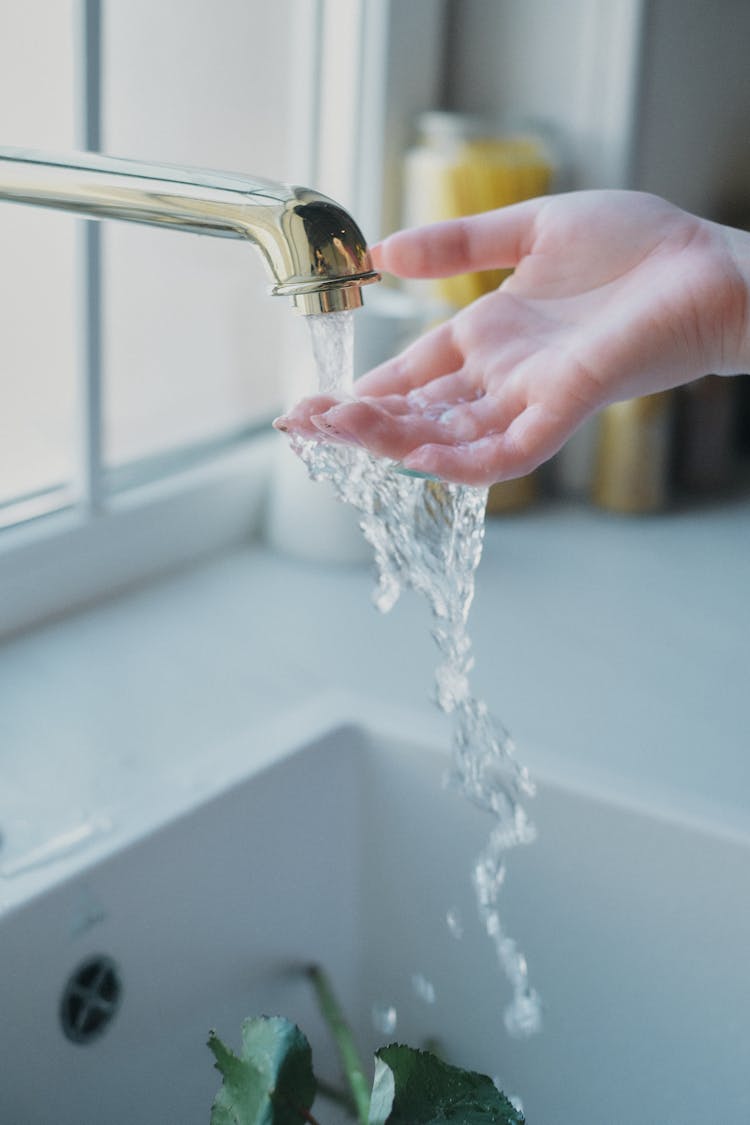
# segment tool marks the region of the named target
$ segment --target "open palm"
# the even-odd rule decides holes
[[[377,268],[407,277],[435,277],[495,267],[514,267],[514,273],[494,292],[483,297],[356,382],[356,398],[341,403],[326,395],[303,400],[278,427],[360,444],[409,468],[461,483],[481,485],[527,473],[556,452],[585,417],[610,402],[671,387],[710,372],[728,373],[739,368],[748,292],[727,229],[688,214],[658,198],[637,192],[579,192],[530,201],[493,212],[395,234],[372,251]]]

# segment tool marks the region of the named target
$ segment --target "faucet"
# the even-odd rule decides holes
[[[351,216],[332,200],[312,190],[248,176],[138,162],[89,153],[53,154],[19,148],[0,148],[0,200],[67,210],[89,218],[112,218],[220,237],[246,239],[259,249],[273,280],[272,294],[291,297],[296,308],[304,315],[342,311],[363,306],[361,286],[381,279],[371,262],[364,237]]]

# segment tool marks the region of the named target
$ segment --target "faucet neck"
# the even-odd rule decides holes
[[[0,148],[0,200],[65,210],[94,219],[111,218],[189,232],[250,241],[259,249],[274,282],[272,294],[291,296],[302,313],[337,311],[362,305],[361,286],[380,278],[372,266],[363,235],[350,215],[331,200],[313,191],[267,180],[225,173],[137,162],[88,153],[73,153],[62,156],[26,149]]]

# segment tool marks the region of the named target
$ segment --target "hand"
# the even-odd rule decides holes
[[[528,473],[555,453],[583,420],[607,403],[673,387],[707,373],[736,373],[748,359],[747,331],[749,236],[692,216],[656,197],[633,192],[599,191],[575,193],[533,200],[488,213],[394,234],[372,250],[377,268],[407,277],[435,277],[496,267],[514,267],[515,272],[496,291],[481,298],[356,382],[356,398],[342,403],[326,395],[303,400],[277,427],[359,444],[408,468],[460,483],[483,485]]]

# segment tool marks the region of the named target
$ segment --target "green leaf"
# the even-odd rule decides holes
[[[242,1047],[238,1057],[214,1033],[210,1033],[208,1044],[216,1059],[215,1067],[223,1075],[223,1083],[212,1105],[211,1125],[298,1125],[302,1121],[311,1121],[309,1111],[315,1096],[316,1084],[312,1069],[311,1048],[306,1038],[295,1025],[280,1017],[264,1017],[245,1020],[242,1026]]]
[[[376,1052],[376,1068],[370,1107],[369,1125],[440,1125],[451,1121],[465,1125],[523,1125],[525,1119],[487,1076],[451,1066],[427,1052],[393,1044]]]

